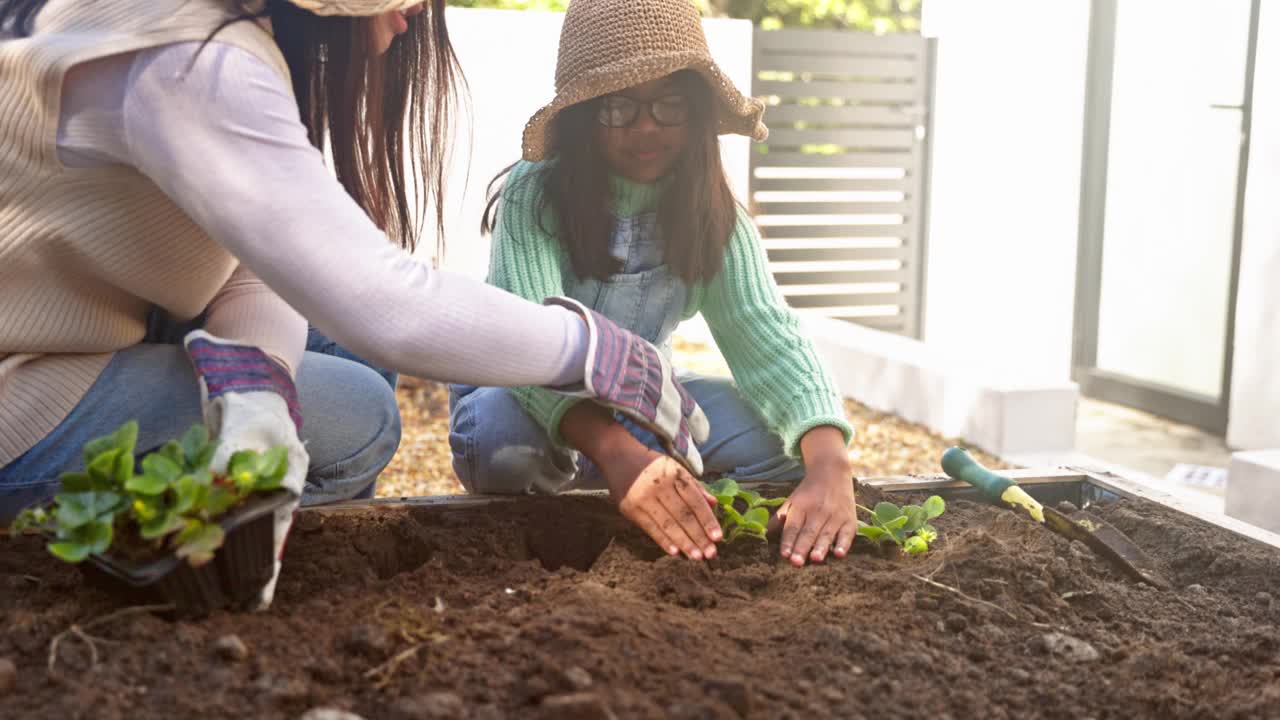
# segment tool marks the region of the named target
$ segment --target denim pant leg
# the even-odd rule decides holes
[[[372,497],[378,476],[395,455],[401,439],[401,420],[394,390],[384,375],[362,364],[326,354],[306,352],[297,374],[297,387],[303,419],[301,436],[311,458],[302,501],[303,506]]]
[[[141,344],[117,353],[85,396],[62,423],[21,457],[0,469],[0,525],[5,525],[24,506],[49,498],[57,491],[60,473],[82,468],[81,447],[90,440],[109,433],[128,420],[138,420],[140,429],[137,448],[146,453],[202,419],[198,387],[185,351],[175,345]],[[301,437],[312,459],[302,503],[311,504],[346,499],[369,487],[392,457],[399,443],[400,424],[394,395],[383,378],[360,364],[307,352],[299,370],[297,384],[304,419]]]
[[[306,349],[308,353],[317,353],[353,362],[368,368],[380,376],[394,392],[398,384],[398,373],[377,366],[348,350],[322,333],[315,327],[309,325]],[[376,472],[373,481],[353,496],[352,499],[366,499],[374,497],[376,490]],[[399,411],[396,405],[396,448],[399,443]],[[393,393],[392,404],[396,402]]]
[[[577,472],[577,453],[555,447],[541,426],[528,415],[513,395],[504,388],[452,385],[450,389],[450,443],[455,473],[466,490],[474,494],[504,494],[555,493],[568,488]]]
[[[698,445],[704,464],[704,475],[708,477],[727,476],[740,480],[782,482],[800,480],[804,475],[803,463],[785,453],[780,437],[771,431],[761,417],[745,400],[731,378],[683,373],[678,376],[681,384],[695,399],[706,415],[710,424],[710,433],[706,442]],[[623,420],[629,431],[648,446],[660,452],[664,451],[656,437],[628,420]]]
[[[309,326],[306,351],[329,355],[358,363],[367,367],[379,374],[394,390],[398,386],[398,372],[384,369],[360,357],[326,336],[313,326]]]

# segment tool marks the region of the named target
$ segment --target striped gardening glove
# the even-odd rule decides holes
[[[561,306],[574,310],[582,316],[589,330],[589,346],[583,384],[586,389],[549,388],[570,396],[585,397],[622,414],[654,434],[664,445],[668,454],[679,462],[695,477],[701,477],[703,465],[696,443],[705,442],[709,432],[709,424],[701,408],[676,380],[668,359],[650,343],[575,300],[565,297],[550,297],[543,304]]]
[[[200,385],[204,420],[211,436],[219,442],[211,464],[213,472],[224,473],[232,454],[244,450],[265,451],[281,446],[287,449],[288,467],[281,486],[294,495],[293,501],[282,506],[275,512],[274,547],[275,567],[260,596],[258,610],[270,606],[281,565],[280,557],[301,496],[310,458],[299,437],[301,418],[295,385],[287,370],[257,347],[239,345],[197,329],[185,337],[184,344]]]

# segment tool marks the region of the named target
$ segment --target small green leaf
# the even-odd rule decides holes
[[[741,524],[745,522],[744,516],[737,511],[732,505],[722,505],[721,508],[726,518],[728,518],[732,524]]]
[[[182,465],[161,454],[153,453],[145,457],[142,462],[143,471],[155,476],[167,484],[176,481],[183,471]]]
[[[196,424],[189,428],[181,438],[181,448],[184,454],[186,466],[192,468],[201,467],[198,461],[209,444],[209,436],[207,428],[202,424]]]
[[[716,498],[718,503],[722,506],[731,506],[738,495],[740,491],[740,487],[736,481],[731,478],[721,478],[713,483],[706,485],[707,490]]]
[[[70,563],[79,563],[86,559],[90,554],[89,546],[83,544],[72,542],[59,542],[57,543],[52,543],[48,546],[48,550],[55,556],[64,561]]]
[[[718,496],[725,495],[732,495],[736,496],[740,490],[738,483],[734,479],[725,477],[717,480],[706,487],[711,494]]]
[[[261,458],[261,470],[252,489],[256,491],[274,490],[280,487],[288,469],[288,453],[287,448],[280,446],[265,452]]]
[[[746,525],[758,525],[763,528],[769,523],[769,511],[765,508],[759,507],[755,507],[743,514],[743,519]]]
[[[137,421],[129,421],[120,427],[114,435],[115,447],[121,450],[124,454],[131,455],[134,453],[139,432],[139,425]]]
[[[913,532],[926,523],[928,519],[926,512],[922,507],[914,505],[909,505],[902,508],[904,516],[909,519],[904,528],[907,532]]]
[[[197,521],[189,521],[175,539],[177,546],[175,553],[179,558],[186,558],[191,566],[197,567],[212,560],[217,549],[222,545],[224,538],[224,530],[215,523],[204,523]]]
[[[55,513],[55,517],[58,527],[67,530],[72,530],[92,521],[95,517],[90,508],[86,507],[80,496],[89,495],[93,493],[75,493],[56,496],[57,507]]]
[[[95,489],[106,489],[119,487],[120,483],[116,481],[117,473],[117,463],[123,453],[118,449],[110,449],[96,456],[87,468],[91,480],[94,484]]]
[[[198,475],[183,475],[174,485],[177,498],[174,509],[178,513],[185,513],[196,507],[203,506],[209,490],[209,484],[207,480],[201,482],[202,478]]]
[[[761,495],[753,491],[744,489],[740,489],[737,494],[737,497],[742,499],[747,502],[748,509],[756,507],[763,499]]]
[[[59,527],[69,530],[83,526],[104,515],[118,510],[123,498],[118,494],[110,492],[62,493],[54,497],[58,507],[56,516]]]
[[[215,440],[206,444],[200,451],[190,464],[190,469],[195,470],[207,470],[218,447],[219,442]]]
[[[208,488],[203,504],[203,508],[209,518],[217,518],[238,502],[240,495],[223,485],[213,485]],[[200,505],[196,505],[195,509],[200,509]]]
[[[242,450],[233,454],[228,462],[227,471],[227,476],[234,476],[241,473],[256,473],[259,462],[259,456],[257,452],[250,450]]]
[[[884,525],[895,519],[902,516],[902,510],[896,505],[890,502],[882,501],[875,506],[874,511],[875,516],[879,523]]]
[[[858,528],[857,533],[873,541],[880,541],[886,533],[885,530],[877,526],[863,524]]]
[[[86,467],[92,465],[95,460],[105,453],[113,450],[117,450],[126,455],[132,455],[135,449],[138,433],[138,422],[130,421],[121,426],[112,434],[94,439],[85,444],[83,451],[83,456]]]
[[[922,554],[928,551],[928,543],[922,538],[918,536],[914,536],[907,539],[903,546],[903,552],[910,555],[915,555]]]
[[[186,458],[182,445],[178,441],[170,440],[155,453],[166,458],[178,466],[185,466]]]
[[[149,540],[159,538],[185,527],[185,520],[172,510],[170,510],[148,522],[140,525],[140,533],[143,538]]]
[[[883,524],[884,528],[891,531],[904,529],[910,519],[906,515],[901,515]]]
[[[70,472],[61,474],[61,490],[64,492],[86,492],[93,489],[93,484],[89,475],[84,472]]]
[[[916,535],[928,543],[932,544],[937,540],[938,534],[937,530],[932,526],[927,524],[916,530]]]
[[[144,474],[135,476],[126,483],[125,489],[132,493],[149,496],[159,495],[165,492],[169,486],[169,482],[164,479],[150,472],[145,472]]]
[[[133,455],[121,449],[117,451],[116,461],[114,471],[115,483],[117,487],[124,485],[133,477],[135,468]]]
[[[928,519],[933,519],[941,515],[945,512],[945,501],[940,497],[935,495],[928,498],[923,505],[927,515]]]
[[[115,449],[115,443],[114,436],[106,436],[92,440],[85,444],[82,453],[84,463],[86,467],[90,466],[96,459],[105,453]]]
[[[96,521],[77,530],[78,538],[87,545],[91,554],[99,554],[104,552],[110,547],[113,537],[113,524],[109,521]]]

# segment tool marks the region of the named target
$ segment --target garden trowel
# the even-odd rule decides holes
[[[1135,579],[1161,589],[1170,589],[1171,585],[1156,568],[1154,562],[1128,537],[1091,513],[1081,510],[1067,515],[1053,508],[1043,506],[1029,495],[1012,479],[992,472],[980,464],[961,448],[952,447],[943,454],[941,464],[947,476],[967,483],[978,489],[993,502],[1026,512],[1033,519],[1045,525],[1054,532],[1071,540],[1079,540],[1118,569]]]

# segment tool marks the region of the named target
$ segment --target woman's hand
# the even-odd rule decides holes
[[[723,535],[713,510],[717,502],[679,462],[649,449],[615,421],[609,411],[592,402],[580,402],[564,414],[560,428],[565,439],[589,458],[606,480],[611,496],[622,514],[640,527],[669,555],[682,553],[693,560],[711,559],[716,553],[715,543],[722,539]]]
[[[806,477],[778,510],[773,527],[782,526],[780,554],[798,568],[808,561],[823,562],[834,544],[834,555],[844,557],[852,545],[857,529],[856,506],[850,464],[842,432],[832,426],[822,426],[809,431],[801,440],[801,452],[805,462]]]

